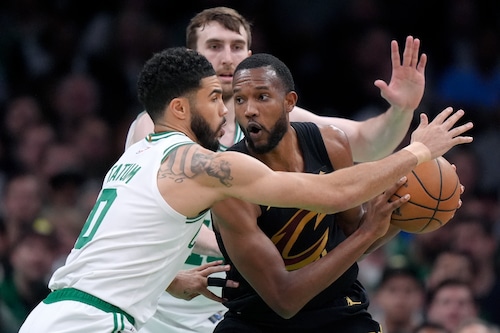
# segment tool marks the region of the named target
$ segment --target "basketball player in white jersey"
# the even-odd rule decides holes
[[[406,42],[403,65],[400,64],[400,56],[397,43],[393,41],[392,50],[393,76],[388,86],[380,80],[376,83],[391,106],[386,113],[363,122],[359,122],[333,117],[320,117],[297,106],[290,114],[290,121],[310,121],[319,124],[332,124],[342,129],[348,135],[356,161],[374,160],[387,155],[398,145],[407,131],[415,109],[419,104],[423,94],[425,83],[424,73],[427,55],[423,54],[418,60],[420,40],[409,37]],[[204,55],[212,64],[222,85],[224,103],[228,109],[225,133],[220,139],[220,151],[225,150],[242,139],[244,135],[235,120],[232,84],[232,77],[235,67],[244,59],[251,55],[251,28],[249,22],[235,10],[225,7],[215,7],[204,10],[193,17],[186,30],[186,45]],[[184,299],[180,299],[165,292],[160,300],[157,313],[145,326],[140,333],[170,332],[175,333],[191,332],[204,333],[212,332],[226,308],[217,301],[208,300],[204,297],[197,297],[188,302]],[[142,139],[153,131],[153,122],[146,112],[142,112],[132,124],[127,135],[126,147]],[[211,221],[207,219],[197,239],[197,246],[219,252],[211,226]],[[214,259],[202,254],[193,253],[185,264],[184,269],[193,269],[196,265],[208,262]],[[225,274],[219,273],[211,276],[222,278]],[[219,288],[211,288],[212,293],[220,292]],[[200,271],[194,271],[194,274],[205,274]],[[189,277],[186,273],[178,279]]]
[[[209,212],[207,212],[204,222],[196,241],[193,251],[184,264],[182,274],[177,275],[178,284],[167,289],[159,299],[157,311],[139,332],[142,333],[155,333],[159,332],[180,333],[192,332],[205,333],[211,333],[222,318],[227,309],[221,302],[222,299],[208,298],[197,294],[207,286],[201,285],[195,290],[191,281],[200,277],[207,277],[207,281],[218,281],[230,286],[239,286],[232,281],[226,281],[225,271],[221,267],[213,266],[209,272],[220,269],[221,270],[208,274],[202,265],[223,259],[216,241]],[[133,144],[138,132],[153,133],[153,127],[149,116],[143,117],[144,112],[138,115],[137,120],[133,122],[128,132],[126,143],[126,149]],[[244,138],[241,128],[237,127],[232,136],[225,132],[221,139],[231,136],[234,144]],[[217,287],[212,286],[207,288],[214,295],[220,296],[222,284]],[[228,147],[221,144],[218,151],[225,151]],[[208,275],[218,280],[208,280]],[[148,120],[144,125],[139,122],[143,121]],[[191,292],[184,292],[189,288]]]

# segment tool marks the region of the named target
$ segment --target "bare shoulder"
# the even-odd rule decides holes
[[[321,134],[325,143],[341,145],[349,145],[348,137],[344,131],[338,127],[334,125],[318,125]]]
[[[352,165],[352,152],[347,135],[344,131],[333,125],[327,125],[325,126],[319,126],[321,134],[331,162],[333,166],[337,169]]]

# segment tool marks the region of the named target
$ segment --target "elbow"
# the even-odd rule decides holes
[[[277,301],[272,303],[274,304],[270,304],[270,306],[275,313],[276,313],[281,317],[284,319],[289,319],[296,315],[300,310],[303,307],[292,304],[294,302],[288,302],[281,300],[276,300]]]

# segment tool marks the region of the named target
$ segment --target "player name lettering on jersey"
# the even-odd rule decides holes
[[[126,183],[128,183],[133,177],[141,168],[142,167],[136,164],[132,164],[126,163],[128,164],[118,164],[113,166],[106,181],[106,182],[117,181],[122,181]]]

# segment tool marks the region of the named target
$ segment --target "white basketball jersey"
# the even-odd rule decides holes
[[[157,174],[162,161],[173,150],[180,146],[194,143],[186,136],[178,131],[150,135],[148,140],[144,139],[130,146],[105,176],[102,190],[65,264],[54,273],[48,285],[53,290],[70,287],[84,291],[118,307],[134,317],[138,329],[156,312],[158,299],[183,265],[191,251],[205,215],[190,219],[173,210],[164,200],[157,187]]]
[[[222,318],[227,309],[224,305],[203,296],[199,296],[189,301],[173,297],[165,291],[160,298],[157,311],[155,314],[140,331],[140,333],[154,333],[158,332],[181,333],[193,332],[202,333],[206,333],[213,332],[214,328]],[[184,264],[183,269],[191,269],[212,261],[224,258],[218,258],[192,253]],[[244,134],[237,123],[233,143],[237,143],[244,138]],[[210,214],[208,212],[204,222],[212,230],[212,224]],[[208,287],[211,291],[220,296],[222,288],[218,287]],[[222,272],[209,275],[213,277],[226,278],[226,272]],[[218,151],[225,151],[228,147],[221,144]]]

